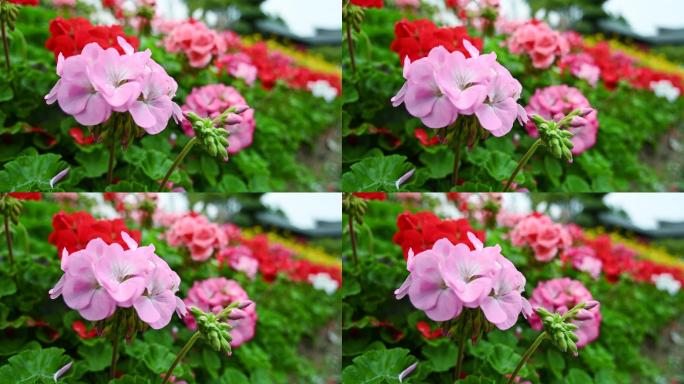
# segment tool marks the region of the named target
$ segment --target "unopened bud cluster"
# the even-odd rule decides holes
[[[478,308],[465,308],[461,315],[452,322],[447,334],[450,338],[457,339],[464,333],[472,340],[473,344],[477,343],[486,332],[489,332],[494,329],[494,325],[487,320],[483,312]]]
[[[223,127],[226,126],[241,124],[242,120],[241,114],[250,108],[246,106],[233,106],[214,118],[209,117],[205,118],[199,116],[193,112],[187,112],[186,116],[191,123],[195,134],[199,141],[211,156],[219,157],[223,159],[228,157],[227,149],[229,144],[228,140],[229,132]]]
[[[135,310],[132,308],[118,308],[114,315],[108,318],[95,323],[95,329],[98,335],[103,335],[109,339],[117,339],[121,337],[125,338],[127,342],[131,342],[136,336],[138,332],[143,332],[149,328],[148,324],[140,320]]]
[[[559,159],[564,159],[572,163],[573,158],[571,150],[574,146],[571,140],[574,134],[564,128],[575,127],[580,127],[586,125],[587,121],[583,118],[594,111],[590,108],[581,108],[573,111],[557,122],[553,120],[547,120],[538,115],[532,115],[531,119],[535,122],[541,138],[544,144],[555,157]]]
[[[224,351],[229,354],[233,353],[230,344],[232,337],[229,332],[234,328],[228,323],[221,320],[225,319],[236,320],[243,318],[246,314],[242,310],[253,303],[249,301],[244,302],[235,302],[230,305],[217,314],[209,312],[205,312],[196,307],[191,307],[189,310],[192,314],[197,324],[197,328],[202,337],[212,348],[218,352]]]
[[[0,18],[8,27],[12,32],[15,28],[15,24],[19,13],[19,6],[8,1],[0,1]]]
[[[592,315],[587,311],[599,304],[595,300],[578,304],[563,315],[556,313],[551,313],[543,307],[536,308],[536,312],[540,317],[545,331],[551,340],[561,351],[565,352],[569,351],[576,355],[578,354],[577,343],[580,338],[573,332],[579,328],[570,321],[577,320],[581,321],[591,319]]]
[[[4,194],[0,196],[0,213],[8,218],[14,225],[18,224],[18,220],[21,213],[22,207],[21,200],[12,197],[8,194]]]
[[[353,6],[350,1],[346,1],[345,5],[343,8],[343,18],[356,32],[360,32],[362,23],[365,16],[363,7]]]
[[[367,210],[367,204],[365,199],[354,196],[352,193],[345,193],[343,197],[343,212],[348,215],[350,220],[353,220],[360,225],[363,224],[363,218]]]

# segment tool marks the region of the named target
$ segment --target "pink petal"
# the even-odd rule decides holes
[[[492,297],[488,296],[481,301],[480,306],[484,313],[487,319],[492,323],[496,324],[502,322],[506,320],[507,316],[506,312],[501,308],[500,304],[497,300]]]
[[[494,111],[494,110],[489,104],[483,104],[476,109],[475,113],[482,127],[491,132],[500,129],[502,125],[501,121]]]
[[[104,319],[112,315],[116,309],[116,304],[107,293],[104,289],[98,289],[93,296],[90,305],[79,310],[81,316],[90,321],[96,321]]]
[[[427,316],[434,321],[447,321],[458,315],[462,310],[463,306],[454,293],[450,290],[442,290],[435,306],[425,311]]]
[[[154,305],[152,300],[146,296],[142,296],[134,301],[133,305],[140,319],[149,324],[150,323],[155,322],[159,320],[161,316],[158,310]]]
[[[93,281],[80,279],[76,277],[71,277],[66,280],[62,289],[62,293],[65,302],[70,308],[78,310],[89,305],[95,293],[95,285]]]
[[[129,111],[135,122],[139,126],[143,129],[153,127],[157,122],[155,117],[147,104],[141,101],[135,101],[129,106]]]
[[[104,122],[109,116],[111,112],[111,108],[101,95],[97,94],[92,94],[89,98],[84,110],[73,117],[81,124],[85,126],[93,126]]]
[[[409,289],[409,297],[411,302],[416,308],[424,310],[434,307],[439,297],[442,290],[440,285],[428,280],[420,279],[413,279],[413,280]]]

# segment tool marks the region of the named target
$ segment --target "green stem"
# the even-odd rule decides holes
[[[198,138],[195,136],[187,143],[172,165],[162,181],[159,188],[158,192],[162,192],[166,185],[173,172],[184,158],[185,158],[192,148],[197,142]]]
[[[509,191],[514,180],[518,174],[521,170],[526,164],[533,155],[537,149],[543,142],[541,138],[538,138],[523,157],[519,162],[517,166],[508,180],[506,184],[503,192],[507,192]]]
[[[536,350],[541,344],[545,339],[547,335],[546,331],[543,331],[535,340],[522,357],[520,361],[515,369],[509,379],[508,384],[513,384],[518,373],[531,357]]]
[[[181,350],[165,375],[162,384],[166,384],[169,380],[171,376],[173,371],[182,358],[187,354],[197,340],[201,336],[200,332],[195,332],[185,345],[182,350]]]
[[[3,18],[0,22],[1,26],[0,25],[1,30],[3,43],[5,58],[6,68],[8,72],[10,69],[10,61],[9,50],[9,46],[6,34],[6,31],[5,22]]]
[[[352,72],[356,73],[356,67],[352,37],[351,25],[349,21],[348,19],[346,25],[346,29],[348,48],[351,64]]]
[[[8,215],[4,215],[4,226],[6,238],[7,247],[8,247],[9,262],[11,270],[14,270],[13,249],[12,251],[12,236],[10,231],[9,220]]]
[[[458,177],[460,165],[461,152],[463,145],[464,138],[466,134],[463,132],[463,127],[459,127],[459,132],[456,133],[457,139],[454,148],[455,154],[454,165],[454,169],[452,175],[452,183],[455,187],[458,181]]]
[[[354,266],[358,271],[358,259],[357,250],[356,237],[354,227],[354,218],[350,216],[349,219],[349,230],[352,248],[352,258]]]
[[[120,320],[117,318],[114,325],[114,337],[112,341],[113,350],[112,351],[112,360],[110,366],[110,379],[114,379],[115,377],[117,363],[118,359],[119,341],[119,326]]]
[[[111,185],[113,181],[113,177],[114,163],[116,148],[116,141],[113,136],[110,138],[109,153],[108,171],[107,176],[107,185]]]
[[[458,382],[460,380],[463,360],[464,354],[465,344],[467,336],[465,329],[461,329],[461,333],[459,341],[459,348],[456,365],[455,372],[455,382]]]

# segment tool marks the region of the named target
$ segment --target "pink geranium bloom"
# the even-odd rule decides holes
[[[405,61],[404,75],[407,80],[406,84],[393,99],[393,104],[397,106],[403,102],[406,106],[408,112],[412,115],[420,118],[425,125],[430,128],[441,128],[452,124],[458,116],[456,107],[450,101],[448,96],[444,94],[437,81],[437,73],[441,68],[449,54],[444,47],[440,46],[431,50],[428,56],[413,62]]]
[[[138,257],[137,252],[125,252],[119,244],[115,243],[105,248],[104,253],[94,265],[94,272],[98,280],[111,296],[119,305],[123,305],[141,294],[145,290],[146,275],[149,271],[149,262],[144,258]]]
[[[494,324],[500,329],[504,330],[510,328],[516,323],[518,316],[521,312],[526,299],[522,297],[521,293],[524,289],[525,283],[525,279],[523,275],[514,268],[507,267],[495,270],[492,280],[492,289],[490,294],[481,300],[480,306],[488,321]]]
[[[115,301],[97,279],[94,266],[107,252],[110,246],[99,239],[90,240],[85,249],[71,254],[64,250],[62,260],[62,269],[65,273],[54,288],[50,290],[50,297],[54,299],[62,295],[67,306],[78,311],[85,320],[95,321],[104,319],[112,315],[117,307]]]
[[[489,73],[489,66],[484,64],[481,60],[467,59],[460,51],[456,51],[447,56],[437,75],[438,82],[441,91],[445,94],[460,113],[467,113],[477,104],[481,104],[484,100],[488,88],[483,84],[487,78]]]
[[[492,283],[489,274],[495,260],[489,252],[471,252],[467,245],[460,243],[450,248],[447,255],[442,264],[442,273],[445,277],[445,282],[456,294],[461,301],[467,306],[473,308],[478,306],[480,301],[488,294],[492,287]]]
[[[427,250],[415,255],[413,262],[413,270],[411,274],[411,284],[408,290],[408,294],[412,304],[417,308],[423,310],[429,318],[435,321],[447,321],[459,315],[462,309],[463,305],[454,291],[448,287],[441,270],[440,265],[449,254],[453,246],[446,238],[437,241],[431,250]]]

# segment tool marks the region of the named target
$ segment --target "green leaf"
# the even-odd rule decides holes
[[[565,361],[563,357],[560,352],[554,348],[547,349],[547,363],[552,372],[557,379],[563,378],[563,371],[565,368]]]
[[[405,369],[415,362],[415,358],[409,355],[409,350],[401,348],[395,348],[393,349],[369,351],[358,357],[353,360],[353,364],[345,368],[342,374],[342,381],[346,384],[399,383],[398,375]]]
[[[112,346],[108,343],[107,343],[88,346],[84,345],[79,346],[78,353],[81,357],[82,356],[87,365],[88,370],[95,372],[101,371],[108,367],[111,363],[112,355]]]
[[[511,373],[515,368],[520,360],[521,356],[514,352],[514,350],[508,346],[496,344],[487,352],[486,357],[487,362],[498,372],[503,375],[504,374]],[[524,368],[520,371],[522,376]]]
[[[107,173],[108,169],[108,156],[103,156],[102,152],[95,151],[91,152],[78,152],[75,157],[76,161],[83,167],[83,174],[88,178],[94,178],[99,177]]]
[[[43,155],[25,156],[19,157],[5,165],[4,170],[0,171],[0,191],[4,192],[23,191],[48,191],[53,189],[50,186],[50,180],[60,172],[67,168],[68,164],[61,160],[59,155],[51,154],[41,154]]]
[[[560,177],[562,176],[563,170],[559,160],[550,156],[544,156],[544,166],[546,174],[554,185],[558,185],[560,182]]]
[[[590,376],[584,371],[576,368],[571,368],[568,373],[568,375],[565,380],[565,384],[590,384],[594,382]]]
[[[213,378],[217,378],[221,366],[221,362],[218,355],[215,351],[205,348],[202,351],[203,368],[207,370]]]
[[[440,345],[433,346],[429,345],[423,347],[422,352],[432,366],[432,369],[436,372],[444,372],[454,367],[455,367],[456,361],[454,357],[457,356],[458,348],[454,343],[446,341]]]
[[[8,363],[0,368],[0,378],[11,378],[13,384],[24,384],[33,383],[54,382],[53,377],[54,373],[70,361],[68,357],[63,355],[64,350],[60,348],[47,348],[49,349],[31,350],[27,350],[9,358]]]
[[[451,174],[454,169],[454,162],[455,156],[454,152],[447,149],[442,150],[434,153],[425,152],[420,155],[420,161],[425,164],[430,173],[431,178],[437,179],[441,179]]]
[[[590,192],[591,189],[589,185],[585,180],[578,176],[574,175],[568,175],[564,183],[563,184],[562,189],[567,192],[572,192],[576,193],[581,192]]]
[[[232,193],[247,192],[248,189],[245,183],[238,177],[235,175],[229,174],[223,176],[220,182],[217,186],[217,191],[225,193]]]
[[[207,156],[202,156],[200,159],[200,164],[202,173],[208,181],[211,186],[215,185],[217,181],[216,179],[219,174],[219,167],[218,165],[219,159]],[[223,161],[220,162],[223,164]]]
[[[249,384],[249,379],[240,371],[234,368],[227,368],[221,376],[218,381],[221,384]]]
[[[4,78],[2,79],[4,80],[0,80],[0,102],[4,102],[10,100],[14,97],[14,93],[11,86],[11,83]]]
[[[170,168],[173,163],[173,161],[164,153],[154,149],[146,149],[136,146],[130,146],[126,151],[124,155],[124,160],[132,166],[141,170],[146,176],[155,181],[161,181]],[[178,174],[178,170],[175,170],[169,180],[173,182],[178,182],[180,179],[180,175]]]
[[[490,151],[491,154],[484,164],[484,168],[490,176],[496,180],[507,180],[516,168],[517,162],[512,159],[511,156],[503,152],[497,151]]]
[[[0,297],[7,296],[14,294],[16,291],[16,286],[14,282],[9,276],[2,276],[2,278],[0,281]]]
[[[406,157],[398,155],[367,158],[351,166],[351,171],[344,174],[342,178],[342,187],[343,191],[383,191],[390,192],[397,191],[395,184],[398,179],[413,168],[410,164],[406,162]]]

